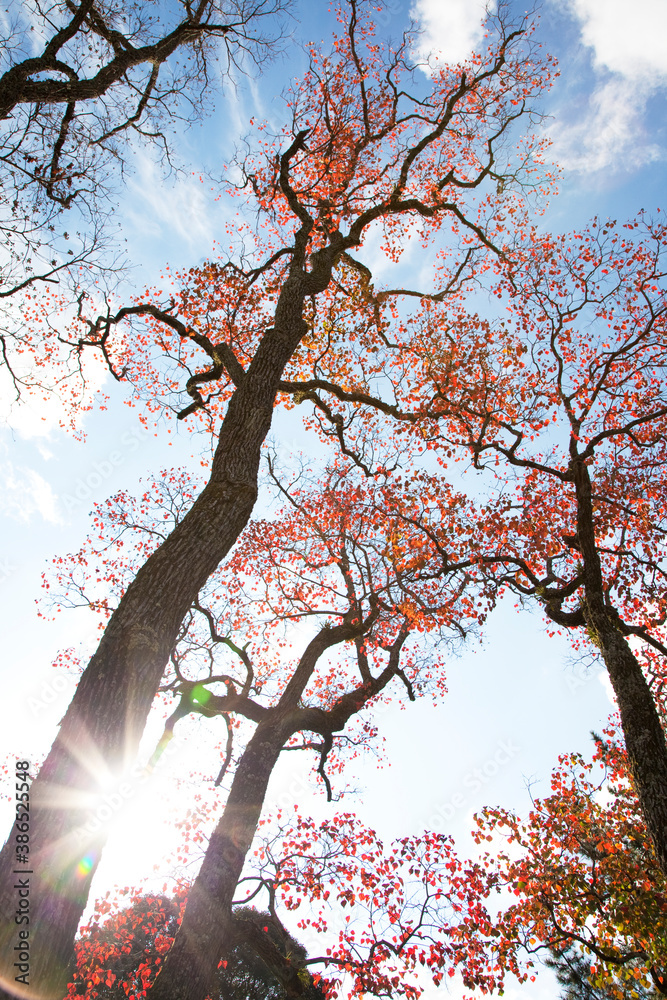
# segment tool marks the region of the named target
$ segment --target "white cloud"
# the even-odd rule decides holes
[[[61,518],[58,509],[57,499],[50,485],[39,473],[28,467],[16,467],[10,462],[5,462],[0,467],[0,514],[25,523],[29,522],[33,514],[38,513],[46,522],[54,524],[61,523]]]
[[[415,51],[419,58],[425,59],[432,53],[438,62],[457,63],[466,59],[482,37],[483,31],[482,25],[488,5],[482,0],[416,0],[411,9],[411,15],[418,23],[423,33],[420,37]]]
[[[667,82],[667,5],[664,0],[635,0],[629,5],[626,0],[572,0],[572,9],[582,24],[582,42],[594,50],[594,64],[630,78],[639,79],[650,85],[660,84],[656,77],[662,77],[662,83]]]
[[[634,170],[646,163],[664,158],[664,151],[649,138],[644,122],[644,112],[648,95],[639,82],[633,85],[623,78],[616,76],[597,87],[590,97],[586,113],[573,123],[558,121],[550,130],[553,143],[552,152],[556,160],[564,169],[582,172],[595,172],[606,170],[613,172]]]
[[[632,171],[649,162],[664,158],[664,151],[649,138],[646,122],[647,101],[659,88],[667,86],[667,47],[664,42],[667,32],[667,5],[664,0],[636,0],[629,6],[625,0],[560,0],[560,6],[568,10],[580,23],[581,43],[590,49],[597,81],[589,97],[587,109],[577,121],[566,124],[561,122],[551,129],[555,157],[565,169],[592,173],[604,170],[611,173]]]

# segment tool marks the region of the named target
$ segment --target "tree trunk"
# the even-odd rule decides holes
[[[590,475],[583,461],[572,462],[577,496],[578,518],[578,536],[584,564],[585,600],[582,608],[592,641],[599,647],[617,699],[630,768],[646,825],[663,872],[667,875],[667,745],[657,709],[648,684],[625,636],[620,632],[617,616],[606,604],[600,558],[596,540]]]
[[[239,763],[225,810],[209,843],[201,869],[190,891],[182,922],[173,945],[149,994],[148,1000],[203,1000],[209,993],[217,964],[234,942],[231,907],[246,855],[256,831],[271,771],[283,746],[293,734],[303,731],[317,732],[322,736],[343,730],[349,719],[371,698],[381,691],[398,672],[400,653],[409,632],[403,628],[392,645],[388,664],[377,678],[340,696],[331,709],[299,707],[299,702],[319,659],[326,650],[339,643],[357,638],[372,624],[375,614],[364,621],[349,622],[322,629],[309,643],[277,704],[259,724]],[[288,997],[318,997],[322,994],[309,975],[299,975],[298,968],[291,968],[268,948],[263,951],[257,951],[283,986]]]
[[[14,828],[0,856],[0,981],[10,994],[62,998],[66,971],[72,956],[74,938],[105,838],[103,828],[93,838],[82,836],[81,827],[95,817],[96,810],[108,819],[109,804],[103,794],[110,774],[117,776],[134,759],[146,719],[183,619],[205,582],[229,551],[249,519],[256,497],[261,448],[269,429],[279,380],[305,329],[302,313],[305,294],[311,292],[306,274],[296,268],[283,287],[276,311],[275,328],[267,331],[244,378],[231,399],[221,429],[209,481],[187,515],[141,569],[122,598],[82,678],[50,753],[31,788],[30,865],[16,864]],[[14,868],[28,868],[30,911],[29,938],[30,964],[28,984],[16,981],[15,946],[20,944],[15,916],[18,900]]]
[[[259,724],[239,763],[224,812],[209,842],[201,869],[190,891],[181,927],[150,993],[151,1000],[200,1000],[207,996],[217,965],[224,956],[226,941],[232,942],[231,906],[247,853],[256,831],[270,777],[283,746],[294,730],[282,714],[273,713]]]
[[[602,609],[592,607],[590,598],[585,613],[591,635],[600,648],[617,699],[630,769],[642,811],[661,868],[667,876],[667,747],[664,734],[652,694],[640,666],[626,639],[618,630],[611,616]]]

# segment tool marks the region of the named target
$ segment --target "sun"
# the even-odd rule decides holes
[[[123,779],[108,780],[101,788],[96,805],[90,812],[86,827],[88,842],[81,842],[76,860],[77,872],[84,880],[95,866],[100,853],[95,846],[106,837],[106,843],[91,885],[88,908],[81,919],[86,923],[96,900],[118,887],[149,888],[153,890],[167,881],[193,880],[203,851],[198,846],[198,830],[213,823],[224,797],[222,790],[195,778],[202,764],[207,737],[214,737],[210,720],[200,720],[196,739],[186,732],[164,740],[163,719],[156,718],[144,746],[158,748],[150,755],[148,763],[136,767]]]
[[[184,834],[174,822],[183,804],[176,784],[169,775],[153,773],[138,781],[135,791],[119,804],[111,819],[106,822],[107,842],[91,886],[88,908],[82,919],[86,924],[96,900],[121,886],[136,888],[158,880],[162,882],[171,874],[173,858],[177,855]],[[86,851],[79,859],[77,870],[84,878],[91,871],[96,859],[93,851]]]

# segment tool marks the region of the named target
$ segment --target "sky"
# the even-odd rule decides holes
[[[352,781],[359,793],[340,802],[339,808],[357,809],[362,820],[388,838],[428,828],[454,834],[462,851],[472,850],[468,836],[474,812],[487,804],[527,810],[531,794],[545,792],[559,752],[591,750],[590,730],[601,730],[613,705],[601,665],[578,662],[564,639],[548,639],[540,611],[517,610],[507,599],[493,615],[482,639],[456,651],[448,671],[448,696],[437,709],[427,702],[383,713],[384,761],[362,760]],[[78,548],[87,532],[90,507],[121,488],[136,490],[141,477],[168,466],[196,463],[199,444],[178,426],[145,430],[119,390],[93,367],[91,382],[109,393],[108,409],[84,416],[85,442],[60,431],[58,404],[15,407],[2,391],[0,442],[0,611],[3,640],[4,721],[0,736],[0,754],[36,760],[46,752],[73,691],[74,677],[52,664],[58,650],[93,641],[93,624],[83,612],[62,612],[52,621],[38,616],[41,575],[53,557]],[[643,209],[653,213],[660,203],[666,164],[667,4],[661,0],[543,0],[536,37],[559,59],[560,76],[545,102],[552,155],[562,169],[561,183],[542,224],[560,231],[578,226],[594,215],[622,220]],[[137,153],[114,216],[133,265],[127,284],[141,289],[156,279],[165,263],[188,267],[201,262],[221,235],[228,209],[200,173],[221,166],[255,115],[280,120],[279,91],[305,63],[295,40],[323,37],[328,23],[325,3],[297,3],[293,36],[262,77],[239,81],[237,89],[229,87],[205,123],[178,137],[186,172],[166,182],[146,151]],[[138,881],[152,861],[156,843],[167,845],[170,824],[158,815],[174,772],[188,774],[188,751],[179,744],[150,781],[141,782],[111,842],[93,887],[99,895],[116,881]],[[443,59],[462,59],[478,36],[482,5],[465,0],[390,0],[381,16],[387,33],[399,34],[411,16],[421,28],[418,53],[440,52]],[[292,764],[280,766],[270,787],[268,807],[304,801],[303,775]],[[296,453],[309,447],[295,415],[278,417],[271,432],[281,448]],[[558,996],[553,978],[545,971],[534,984],[509,985],[505,997],[541,1000]],[[152,721],[144,748],[148,753],[161,729],[157,718]],[[446,985],[453,998],[462,995],[455,979]],[[446,992],[427,988],[428,1000]],[[315,812],[324,808],[321,798],[312,801]]]

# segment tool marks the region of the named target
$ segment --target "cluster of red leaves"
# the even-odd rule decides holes
[[[82,928],[75,947],[75,967],[65,1000],[94,1000],[105,997],[132,1000],[142,1000],[158,972],[164,956],[171,946],[184,909],[187,892],[185,886],[180,886],[172,897],[161,895],[147,895],[126,889],[120,890],[118,897],[129,896],[129,905],[120,909],[120,898],[110,899],[110,893],[97,902],[94,913],[89,923]]]
[[[442,302],[423,297],[420,310],[407,314],[397,309],[390,293],[377,292],[353,267],[340,272],[348,298],[338,326],[333,320],[318,336],[323,351],[306,384],[331,397],[328,406],[345,431],[345,445],[368,462],[380,439],[388,451],[402,447],[402,461],[412,461],[427,448],[445,465],[468,456],[477,468],[491,468],[493,476],[474,483],[479,554],[491,572],[521,593],[539,596],[545,584],[567,590],[562,610],[577,608],[581,587],[569,586],[581,569],[576,539],[577,501],[569,469],[574,455],[583,457],[593,484],[594,529],[607,597],[629,627],[647,629],[658,642],[665,640],[664,553],[667,501],[663,471],[667,460],[667,395],[665,391],[667,296],[664,279],[667,226],[641,217],[623,226],[594,222],[582,232],[559,237],[532,232],[499,263],[493,288],[506,313],[495,321],[471,312],[464,299],[465,274]],[[352,349],[344,356],[336,347],[348,326],[352,331]],[[333,426],[320,407],[315,426],[331,436]]]
[[[593,984],[620,1000],[628,995],[626,990],[638,986],[663,993],[667,987],[667,885],[658,865],[629,778],[625,755],[616,726],[611,726],[597,742],[593,760],[587,761],[578,754],[563,754],[551,780],[551,795],[536,801],[525,821],[504,808],[485,809],[477,819],[476,842],[493,841],[497,846],[502,835],[512,848],[483,856],[488,874],[518,898],[497,917],[497,931],[508,945],[532,954],[547,948],[561,952],[574,943],[592,958]]]
[[[437,986],[445,975],[461,974],[467,986],[486,993],[502,987],[504,973],[510,969],[520,974],[511,950],[498,938],[483,902],[490,884],[482,866],[462,863],[456,856],[450,839],[438,833],[403,838],[386,848],[375,832],[348,814],[338,814],[320,824],[296,813],[290,822],[280,815],[263,823],[261,838],[239,887],[254,898],[257,885],[269,888],[273,906],[299,915],[298,928],[312,946],[306,962],[328,996],[394,995],[417,1000],[422,991],[423,969]],[[68,989],[67,1000],[140,999],[145,996],[172,942],[185,905],[187,889],[183,884],[173,896],[132,894],[126,907],[106,897],[98,903],[91,922],[83,928],[76,946],[76,968]],[[186,838],[199,826],[194,814]]]
[[[55,416],[60,427],[79,439],[83,437],[83,417],[94,407],[104,410],[107,397],[98,391],[106,376],[104,361],[93,352],[82,351],[78,343],[81,333],[75,307],[70,298],[35,285],[12,296],[4,305],[6,327],[3,342],[3,361],[6,372],[5,391],[9,397],[12,391],[16,399],[42,415],[42,420]],[[66,324],[76,328],[76,340],[70,342],[63,328]],[[78,277],[85,280],[83,271]]]
[[[247,367],[265,330],[271,326],[278,294],[285,281],[294,232],[308,212],[314,221],[306,252],[311,259],[338,233],[357,231],[355,246],[366,231],[381,228],[384,254],[396,261],[413,234],[440,257],[439,233],[450,246],[463,246],[468,264],[480,263],[479,248],[494,243],[506,251],[526,225],[526,190],[549,191],[554,180],[542,166],[542,142],[533,136],[521,143],[513,164],[504,160],[514,141],[506,142],[514,124],[550,85],[556,67],[531,40],[531,28],[509,29],[500,18],[489,17],[483,45],[465,64],[435,69],[428,82],[410,66],[410,37],[394,49],[378,38],[372,4],[351,1],[337,10],[341,28],[327,53],[311,45],[309,69],[287,96],[288,126],[274,136],[266,123],[252,123],[254,152],[239,165],[242,181],[236,189],[261,216],[256,232],[244,225],[229,225],[230,253],[183,272],[164,271],[162,288],[149,288],[137,301],[178,319],[179,327],[162,322],[150,308],[128,326],[109,321],[110,302],[81,300],[75,316],[57,292],[36,308],[29,325],[35,332],[26,350],[55,372],[62,352],[64,377],[86,351],[103,351],[104,363],[134,388],[133,397],[153,412],[164,407],[182,409],[184,383],[196,371],[224,359],[206,394],[208,408],[196,414],[213,429],[234,387],[220,344]],[[292,380],[317,367],[328,352],[345,367],[346,344],[327,343],[319,334],[329,326],[333,303],[345,310],[348,295],[341,283],[332,283],[306,317],[313,328],[288,370]],[[303,138],[289,165],[289,194],[281,180],[281,157],[297,135]],[[372,353],[387,347],[378,329],[363,354],[371,369],[377,367]],[[99,309],[99,322],[88,317]]]
[[[271,519],[251,522],[232,554],[211,579],[199,599],[213,614],[218,630],[244,646],[253,660],[256,683],[265,696],[278,696],[290,676],[285,664],[295,636],[287,627],[325,621],[335,624],[354,611],[363,618],[374,610],[376,621],[363,642],[363,652],[371,668],[378,666],[401,627],[436,637],[462,634],[481,623],[493,602],[493,588],[475,566],[476,534],[468,500],[436,477],[419,475],[404,483],[396,477],[384,483],[363,481],[350,470],[334,468],[319,483],[305,481],[281,496],[283,503]],[[141,563],[177,523],[191,504],[195,487],[186,470],[171,470],[149,483],[143,496],[135,500],[123,491],[94,509],[94,532],[78,552],[55,560],[55,579],[44,579],[51,602],[58,607],[87,606],[99,614],[102,626]],[[181,668],[190,670],[192,679],[204,679],[211,670],[207,624],[193,611],[184,625],[176,656]],[[433,650],[426,663],[417,641],[404,652],[403,670],[414,686],[444,692],[443,656]],[[321,665],[307,694],[312,703],[327,707],[350,686],[349,672],[338,655]]]
[[[472,190],[485,165],[490,138],[503,130],[504,124],[551,84],[554,62],[531,48],[527,34],[519,47],[498,36],[492,19],[483,46],[464,64],[440,68],[431,74],[429,92],[419,93],[408,64],[409,53],[406,39],[397,49],[378,43],[374,23],[361,3],[351,11],[338,7],[338,22],[344,27],[327,53],[311,45],[309,70],[287,95],[292,121],[277,145],[284,146],[291,136],[306,130],[307,142],[292,164],[291,186],[303,207],[321,221],[321,238],[338,229],[342,231],[366,212],[390,201],[398,179],[407,180],[401,195],[406,204],[426,210],[398,216],[386,211],[378,215],[384,231],[383,251],[396,260],[406,246],[406,234],[416,227],[425,241],[442,225],[442,207],[448,205],[452,227],[457,227],[456,212],[468,209]],[[286,196],[279,190],[275,140],[267,140],[258,154],[245,166],[258,202],[277,225],[292,228],[295,216]],[[491,194],[479,194],[475,221],[497,235],[504,223],[495,191]],[[532,157],[522,163],[522,179],[527,186],[539,176],[540,144],[532,140]],[[422,137],[439,122],[437,134],[426,149]],[[480,80],[479,85],[467,91],[461,79]],[[503,60],[496,74],[499,47],[503,52]]]
[[[455,341],[447,340],[439,358],[429,360],[433,386],[432,409],[441,411],[435,431],[447,447],[467,447],[479,465],[491,464],[505,481],[505,511],[495,506],[487,529],[496,550],[523,562],[531,575],[520,569],[517,579],[527,588],[552,574],[561,583],[577,575],[577,544],[566,542],[576,534],[577,517],[574,485],[565,479],[573,452],[585,456],[592,480],[596,538],[601,558],[606,592],[626,623],[652,627],[659,639],[665,614],[662,559],[667,503],[663,471],[666,461],[667,399],[664,379],[667,308],[663,274],[667,227],[640,219],[623,227],[595,223],[581,233],[560,237],[534,235],[497,288],[509,298],[511,329],[467,319]]]
[[[290,498],[270,520],[254,521],[244,533],[223,572],[234,628],[262,636],[265,646],[283,646],[280,634],[287,622],[295,623],[315,617],[337,623],[354,607],[363,618],[375,607],[378,616],[371,632],[364,639],[364,653],[375,666],[406,621],[413,634],[458,632],[482,621],[492,599],[468,554],[472,531],[466,498],[436,479],[423,476],[407,484],[396,478],[384,484],[362,480],[349,470],[334,469],[312,490],[307,482],[290,490]],[[323,706],[333,702],[347,681],[334,662],[326,675],[319,673],[309,694]],[[418,649],[405,653],[405,671],[412,681],[428,682],[426,674],[420,679]],[[429,671],[434,681],[442,665],[436,655]]]
[[[446,975],[460,974],[466,986],[487,993],[502,988],[507,971],[525,979],[516,958],[514,945],[501,939],[484,905],[495,880],[480,865],[458,859],[450,837],[431,832],[395,840],[387,849],[376,833],[350,814],[338,814],[320,824],[296,813],[291,817],[279,814],[261,825],[265,828],[250,871],[243,880],[251,894],[255,884],[271,886],[272,899],[292,912],[305,912],[297,926],[308,935],[309,963],[315,968],[323,964],[327,989],[335,997],[342,988],[350,995],[401,995],[416,999],[423,990],[422,968],[438,986]],[[318,955],[319,935],[323,935],[324,951]]]

